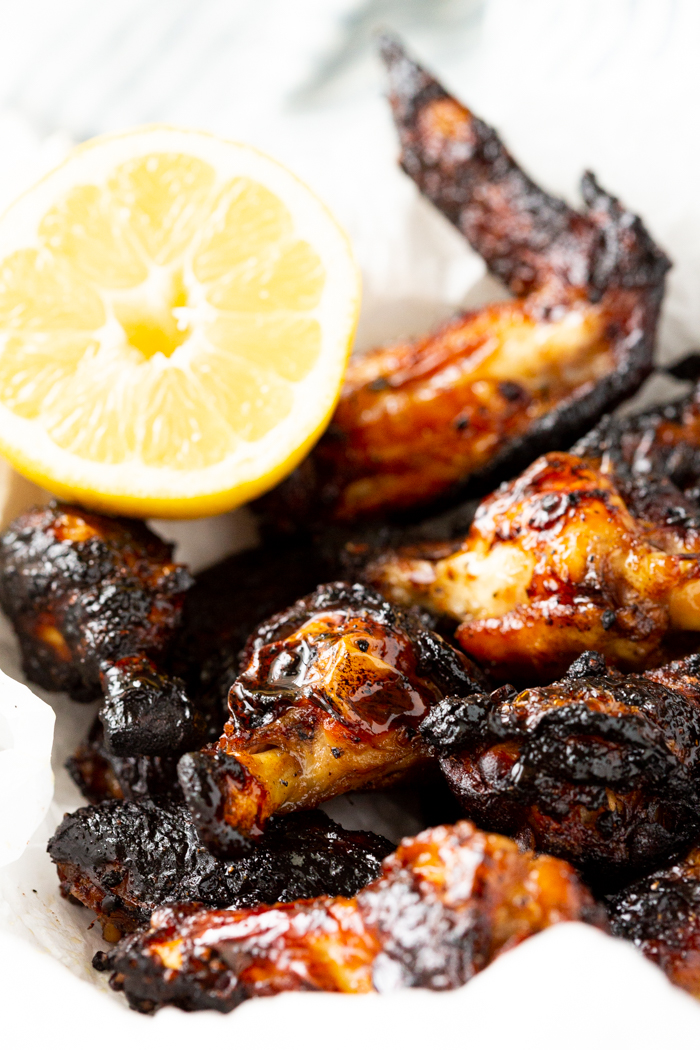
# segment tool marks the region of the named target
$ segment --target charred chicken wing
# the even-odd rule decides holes
[[[450,698],[433,708],[422,724],[421,733],[440,756],[441,768],[467,815],[482,826],[513,835],[531,847],[563,857],[580,867],[597,882],[629,876],[658,864],[688,843],[700,830],[700,657],[694,656],[641,676],[609,671],[599,653],[586,653],[573,663],[566,678],[549,686],[519,692],[506,685],[487,696]]]
[[[417,731],[429,708],[449,693],[464,690],[467,695],[479,689],[483,678],[469,660],[428,629],[412,614],[395,608],[365,586],[337,583],[320,586],[314,593],[261,625],[248,642],[239,676],[232,687],[229,700],[230,716],[219,743],[180,759],[180,782],[197,824],[209,843],[231,846],[239,835],[257,834],[272,814],[313,807],[324,800],[354,789],[387,786],[429,764],[428,752]]]
[[[21,515],[0,538],[0,605],[12,622],[20,642],[25,674],[39,685],[52,690],[66,690],[76,700],[93,700],[102,693],[105,699],[100,715],[108,748],[117,755],[176,753],[203,742],[210,736],[210,712],[190,700],[184,681],[161,670],[180,623],[184,594],[193,581],[184,567],[172,562],[172,549],[140,522],[97,515],[69,505],[54,502]]]
[[[700,999],[700,850],[695,846],[684,859],[641,879],[612,897],[609,910],[612,932],[631,941],[642,950],[646,957],[660,966],[672,982]]]
[[[269,517],[307,520],[310,512],[341,521],[402,510],[437,499],[456,500],[470,481],[482,488],[520,469],[539,454],[555,447],[565,448],[610,409],[636,390],[650,370],[658,314],[669,261],[652,241],[640,220],[599,187],[590,173],[581,180],[586,211],[581,214],[539,188],[520,169],[493,130],[450,95],[393,41],[383,49],[390,76],[390,100],[402,147],[401,164],[423,192],[467,238],[493,272],[517,298],[463,314],[427,337],[375,350],[350,362],[340,402],[326,435],[300,469],[261,505]]]
[[[597,649],[615,666],[630,671],[656,666],[673,656],[694,651],[700,642],[700,534],[696,517],[675,514],[661,520],[668,495],[666,487],[647,488],[648,499],[625,499],[627,475],[616,471],[614,461],[554,452],[535,461],[522,475],[483,501],[465,539],[447,550],[444,542],[384,553],[369,566],[365,577],[393,602],[422,607],[457,622],[456,638],[467,653],[493,672],[498,681],[547,682],[564,673],[571,661],[587,649]]]
[[[467,821],[435,828],[403,842],[383,863],[383,875],[354,898],[324,897],[267,908],[227,911],[186,908],[160,908],[153,914],[150,930],[130,936],[107,956],[101,954],[94,960],[98,968],[112,970],[111,985],[125,992],[132,1007],[148,1013],[169,1002],[188,1010],[209,1008],[227,1012],[247,998],[292,990],[362,993],[418,986],[439,990],[459,987],[506,950],[554,923],[577,919],[603,926],[602,913],[567,863],[519,849],[512,840],[478,831]]]
[[[137,802],[106,802],[67,814],[47,846],[57,868],[62,894],[84,904],[96,913],[108,941],[147,923],[154,909],[168,903],[200,902],[211,907],[244,907],[263,902],[270,904],[323,894],[353,895],[379,874],[381,860],[393,849],[390,843],[379,836],[363,831],[346,831],[321,812],[296,814],[272,822],[262,841],[234,860],[219,860],[203,847],[185,805],[144,799]]]
[[[192,582],[185,568],[172,562],[172,548],[149,531],[142,523],[97,515],[72,506],[56,502],[23,513],[0,538],[0,604],[14,625],[21,645],[25,674],[43,688],[68,691],[75,700],[92,700],[100,695],[100,674],[103,664],[142,653],[157,657],[165,652],[179,623],[184,594]]]

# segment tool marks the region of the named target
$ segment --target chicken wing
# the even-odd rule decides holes
[[[49,690],[65,690],[76,700],[93,700],[101,694],[100,675],[103,663],[142,653],[156,658],[166,653],[180,619],[184,595],[192,581],[184,566],[172,563],[172,547],[155,536],[143,523],[93,514],[75,506],[54,502],[22,514],[0,537],[0,605],[13,624],[21,646],[24,672],[31,680]]]
[[[264,902],[270,904],[323,894],[351,896],[380,874],[380,861],[394,848],[380,836],[361,831],[346,831],[321,812],[296,814],[273,821],[259,844],[249,846],[246,854],[226,861],[214,857],[202,844],[185,805],[144,799],[134,802],[105,802],[66,815],[46,847],[57,868],[62,894],[87,906],[96,914],[107,940],[117,941],[120,935],[148,923],[153,909],[169,903],[199,902],[212,907],[245,907]]]
[[[440,756],[441,769],[468,816],[487,828],[515,836],[531,847],[570,860],[598,883],[628,878],[667,859],[700,833],[700,657],[694,656],[641,676],[609,671],[599,653],[589,652],[578,658],[563,681],[518,693],[507,685],[483,697],[449,698],[433,708],[421,725],[421,734]]]
[[[390,76],[390,100],[402,147],[401,164],[423,193],[454,223],[516,298],[462,314],[427,337],[377,349],[350,362],[338,407],[328,431],[299,470],[260,505],[264,514],[278,522],[307,521],[310,513],[341,521],[400,511],[440,499],[447,503],[463,497],[465,487],[486,489],[553,447],[565,448],[607,412],[636,390],[651,369],[654,338],[668,263],[639,220],[600,187],[589,172],[581,182],[586,211],[580,213],[543,191],[520,169],[493,130],[450,95],[391,40],[383,49]]]
[[[108,955],[100,952],[93,964],[112,971],[111,986],[125,992],[132,1008],[149,1013],[168,1003],[190,1010],[207,1008],[227,1012],[248,998],[295,990],[355,993],[386,992],[414,985],[439,990],[459,987],[505,951],[556,922],[578,920],[605,926],[602,912],[567,863],[519,849],[512,840],[478,831],[467,822],[433,828],[403,842],[383,863],[383,875],[354,898],[324,897],[267,908],[221,911],[187,908],[160,908],[153,914],[150,930],[130,936]]]
[[[457,622],[456,638],[467,653],[491,671],[496,680],[528,684],[551,681],[565,672],[572,660],[587,648],[601,651],[612,665],[631,671],[657,666],[675,655],[691,652],[700,644],[700,536],[697,516],[668,513],[669,486],[648,482],[628,504],[622,493],[630,491],[626,475],[618,477],[614,461],[554,452],[535,461],[529,469],[482,502],[466,538],[449,549],[442,543],[389,551],[367,566],[366,578],[390,600],[403,605],[417,605]]]
[[[239,676],[232,687],[229,699],[230,716],[218,743],[180,759],[179,776],[188,803],[204,839],[218,847],[230,845],[243,835],[256,835],[273,814],[311,807],[349,790],[390,785],[431,765],[417,729],[430,707],[452,691],[470,693],[481,689],[484,678],[468,659],[428,629],[409,612],[398,610],[365,586],[337,583],[320,586],[314,593],[260,626],[248,642]]]
[[[180,753],[211,738],[211,729],[222,725],[217,712],[205,704],[193,702],[182,679],[164,670],[181,620],[184,595],[193,582],[185,567],[172,562],[172,547],[155,536],[143,523],[93,514],[75,506],[54,502],[21,515],[0,537],[0,605],[11,621],[20,642],[24,671],[29,679],[50,690],[65,690],[77,701],[105,698],[100,714],[107,746],[116,755]]]

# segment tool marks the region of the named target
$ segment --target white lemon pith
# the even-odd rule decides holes
[[[11,206],[0,221],[0,450],[18,470],[57,494],[106,510],[137,515],[187,517],[220,512],[247,501],[275,484],[302,459],[328,421],[338,395],[359,309],[359,280],[346,237],[321,203],[285,168],[251,148],[192,131],[153,127],[94,140],[82,147]]]

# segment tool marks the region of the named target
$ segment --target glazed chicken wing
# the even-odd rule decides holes
[[[390,600],[405,605],[418,605],[457,623],[456,636],[461,646],[499,680],[520,683],[547,682],[564,673],[570,662],[588,648],[602,652],[611,664],[625,670],[641,670],[695,649],[700,642],[700,521],[697,516],[669,511],[669,485],[648,482],[631,497],[626,473],[618,476],[614,461],[554,452],[535,461],[529,469],[482,502],[466,538],[448,550],[443,542],[384,553],[367,568],[366,578]]]
[[[112,971],[111,986],[125,992],[133,1008],[149,1013],[169,1002],[188,1010],[208,1008],[227,1012],[248,998],[292,990],[362,993],[418,986],[439,990],[461,986],[503,952],[554,923],[577,919],[603,926],[603,915],[568,863],[522,851],[509,839],[479,832],[467,821],[428,830],[403,842],[384,862],[383,875],[354,898],[322,897],[269,908],[227,911],[162,908],[153,914],[150,930],[129,937],[108,955],[97,955],[95,966]]]
[[[609,909],[612,932],[633,942],[647,958],[659,965],[671,981],[696,997],[700,999],[700,849],[694,847],[684,859],[639,880],[612,897]]]
[[[57,867],[62,894],[89,907],[96,914],[108,941],[147,923],[154,909],[165,904],[197,902],[213,907],[245,907],[263,902],[270,904],[323,894],[351,896],[380,874],[380,862],[393,848],[382,836],[362,831],[346,831],[321,812],[296,814],[274,821],[260,842],[235,859],[220,860],[212,855],[202,844],[185,805],[144,799],[134,802],[106,802],[67,814],[49,842],[47,849]]]
[[[449,698],[433,708],[420,727],[423,736],[439,754],[442,770],[468,816],[484,827],[515,836],[528,845],[571,861],[597,882],[622,879],[659,864],[698,835],[700,825],[700,657],[695,656],[641,676],[609,671],[599,653],[589,652],[575,660],[566,678],[549,686],[517,692],[507,685],[483,697]]]
[[[240,674],[229,693],[230,716],[219,743],[180,759],[179,779],[199,829],[208,842],[223,846],[241,835],[256,835],[273,814],[311,807],[342,793],[361,788],[387,786],[429,765],[427,750],[418,733],[419,724],[431,706],[456,689],[468,694],[479,689],[484,679],[468,659],[428,629],[413,614],[395,608],[365,586],[337,583],[320,586],[314,593],[260,626],[248,642]]]
[[[390,100],[402,147],[401,163],[424,194],[452,221],[516,298],[463,314],[424,338],[377,349],[350,362],[340,402],[328,431],[302,467],[260,505],[269,519],[307,521],[310,512],[339,522],[400,511],[441,498],[447,502],[460,498],[467,483],[484,489],[553,447],[565,448],[611,408],[635,391],[650,371],[657,320],[668,262],[639,221],[586,174],[581,182],[586,211],[581,214],[537,187],[513,160],[494,131],[451,96],[392,41],[383,49],[390,76]]]

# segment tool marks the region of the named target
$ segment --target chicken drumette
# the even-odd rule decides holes
[[[413,62],[396,42],[387,42],[383,52],[390,74],[390,100],[402,147],[401,164],[426,196],[454,223],[516,298],[463,314],[426,338],[377,349],[350,362],[340,402],[329,429],[305,464],[260,505],[269,519],[307,523],[310,516],[342,521],[399,511],[435,500],[459,498],[468,482],[484,489],[553,447],[565,448],[616,404],[634,392],[651,369],[654,338],[668,260],[654,244],[640,220],[600,188],[590,173],[581,180],[586,212],[579,213],[539,188],[518,166],[493,130],[447,93],[433,77]]]
[[[463,692],[467,695],[482,688],[483,677],[468,659],[424,626],[418,618],[387,603],[376,592],[361,585],[338,583],[321,586],[308,597],[261,625],[248,641],[240,674],[230,691],[230,716],[219,743],[180,759],[179,777],[195,820],[208,842],[230,846],[241,835],[256,835],[272,814],[311,807],[339,794],[359,788],[387,786],[431,764],[417,729],[428,710],[448,693]]]
[[[247,998],[292,990],[322,990],[356,993],[420,986],[439,990],[459,987],[505,951],[548,926],[561,921],[580,920],[604,926],[603,914],[568,863],[520,850],[512,840],[478,831],[467,822],[433,828],[403,842],[383,863],[383,875],[354,898],[322,897],[269,908],[221,911],[187,908],[160,908],[153,914],[150,930],[127,938],[107,956],[100,954],[95,959],[96,968],[112,970],[111,985],[126,992],[131,1006],[148,1013],[169,1002],[188,1010],[209,1008],[227,1012]]]
[[[609,670],[599,653],[585,653],[572,665],[566,678],[549,686],[517,692],[508,685],[480,697],[449,698],[433,708],[422,724],[421,733],[440,757],[441,768],[467,815],[484,827],[515,836],[530,846],[570,860],[600,884],[613,883],[664,861],[699,834],[700,822],[700,657],[695,656],[642,675],[625,675]]]

